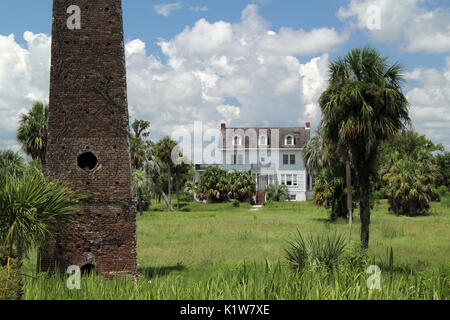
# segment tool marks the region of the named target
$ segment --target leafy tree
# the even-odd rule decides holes
[[[445,153],[440,153],[436,155],[436,161],[439,171],[440,174],[438,183],[439,185],[443,185],[449,187],[450,185],[450,152],[443,152]]]
[[[313,202],[317,205],[327,208],[331,208],[330,220],[333,221],[340,217],[344,218],[347,216],[346,207],[348,204],[347,190],[345,186],[346,180],[346,168],[338,161],[339,155],[333,150],[328,150],[320,131],[316,135],[309,140],[306,145],[303,154],[305,164],[310,172],[318,173],[315,181]],[[353,208],[355,198],[350,196]],[[347,184],[350,185],[350,179]]]
[[[154,184],[166,203],[169,211],[173,211],[173,207],[172,207],[170,202],[163,190],[158,180],[161,175],[161,164],[154,154],[152,148],[147,148],[145,151],[145,157],[143,163],[143,169],[146,174],[151,180]]]
[[[176,141],[173,140],[169,137],[165,137],[154,145],[154,155],[159,159],[161,164],[161,168],[165,169],[168,175],[167,179],[168,185],[168,196],[169,202],[171,202],[172,186],[172,173],[174,170],[174,164],[172,160],[172,152],[177,145]]]
[[[130,153],[131,163],[133,168],[138,169],[142,168],[142,166],[145,156],[145,149],[149,147],[150,142],[145,140],[150,134],[148,131],[150,126],[150,122],[143,120],[135,120],[131,126],[133,130],[130,134]]]
[[[309,139],[304,148],[303,155],[304,162],[309,171],[318,173],[324,168],[329,165],[326,156],[325,147],[322,135],[321,135],[319,131],[316,135]]]
[[[229,177],[230,185],[229,189],[231,194],[231,197],[242,202],[252,198],[252,197],[256,192],[256,185],[254,180],[251,175],[248,171],[232,171],[234,172],[228,173]]]
[[[277,182],[274,183],[276,184],[271,184],[266,186],[264,191],[268,201],[275,201],[279,202],[288,200],[289,198],[289,191],[287,186],[285,185],[281,185]]]
[[[410,122],[408,111],[409,104],[401,89],[403,67],[398,64],[388,65],[387,58],[383,57],[373,48],[352,49],[344,58],[339,58],[329,66],[330,77],[329,86],[321,96],[319,100],[323,116],[321,124],[321,128],[325,142],[329,149],[336,149],[341,162],[346,165],[347,181],[350,177],[350,168],[353,167],[355,177],[357,182],[356,187],[360,197],[361,242],[363,249],[367,249],[369,244],[371,177],[376,175],[376,161],[381,143],[390,138],[406,127]],[[348,191],[353,189],[347,184]],[[348,205],[351,208],[351,200]]]
[[[322,169],[315,179],[313,202],[317,205],[327,208],[331,208],[330,220],[335,220],[339,217],[345,218],[347,216],[346,199],[345,169],[341,166],[339,167]]]
[[[48,118],[49,114],[49,107],[41,102],[35,102],[30,111],[26,114],[22,114],[19,123],[19,127],[16,134],[18,141],[22,144],[24,152],[32,157],[33,161],[39,159],[44,165],[47,147]]]
[[[196,182],[192,180],[188,180],[184,185],[183,193],[193,199],[196,197],[197,193],[197,187]]]
[[[227,171],[217,167],[208,167],[201,175],[197,186],[198,196],[202,200],[210,199],[214,201],[223,201],[229,199],[228,195],[230,191],[229,189],[230,183],[229,183]]]
[[[429,208],[429,204],[436,195],[432,186],[438,178],[438,167],[431,162],[420,162],[408,158],[400,160],[393,164],[383,178],[387,185],[386,192],[391,209],[397,214],[402,214],[412,216],[426,213]]]
[[[396,135],[391,139],[382,144],[380,155],[378,160],[380,169],[388,169],[398,160],[406,157],[414,161],[434,161],[434,157],[433,153],[437,151],[443,151],[443,146],[440,144],[436,145],[424,135],[420,135],[416,132],[411,130],[406,130]]]

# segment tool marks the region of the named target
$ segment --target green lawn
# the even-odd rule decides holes
[[[375,294],[364,288],[365,279],[361,278],[362,271],[356,276],[358,285],[338,287],[316,282],[315,275],[307,281],[303,279],[302,289],[292,286],[291,272],[287,268],[283,259],[283,252],[287,240],[295,234],[297,229],[304,235],[325,233],[337,231],[349,234],[348,225],[344,220],[329,224],[327,211],[308,202],[298,203],[278,203],[271,207],[264,207],[257,211],[251,211],[250,205],[242,204],[238,209],[229,204],[211,204],[191,203],[183,207],[183,211],[175,212],[153,211],[162,208],[159,204],[138,218],[138,264],[144,280],[138,281],[135,290],[124,284],[126,294],[104,295],[92,279],[88,280],[91,294],[67,292],[60,279],[40,279],[37,283],[28,279],[25,286],[25,298],[62,298],[103,298],[158,299],[197,298],[228,299],[277,298],[282,299],[311,298],[315,299],[360,298],[431,298],[448,299],[450,260],[450,208],[448,198],[441,203],[433,203],[430,215],[418,217],[406,217],[389,214],[387,202],[383,201],[376,203],[371,216],[369,253],[374,263],[378,264],[386,274],[399,273],[397,286],[405,286],[404,290],[414,288],[407,281],[418,281],[407,277],[416,274],[434,274],[419,281],[440,282],[431,286],[439,287],[438,294],[431,289],[424,295],[395,289]],[[232,274],[242,274],[242,267],[253,279],[253,291],[242,292],[242,280],[234,279]],[[282,277],[277,281],[280,287],[285,283],[286,292],[281,288],[265,291],[267,283],[255,285],[263,278],[267,278],[267,271],[272,277]],[[359,219],[356,211],[349,247],[356,245],[359,237]],[[395,269],[387,271],[388,261],[387,251],[393,247]],[[323,287],[314,294],[304,292],[305,283],[313,289],[315,285]],[[30,261],[24,264],[24,272],[33,272],[34,264]],[[52,295],[50,288],[59,287]],[[218,285],[227,277],[226,285]],[[348,281],[355,275],[348,275]],[[147,280],[154,281],[152,286]]]

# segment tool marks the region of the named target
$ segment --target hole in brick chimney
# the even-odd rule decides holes
[[[112,146],[114,147],[112,148],[116,150],[117,148],[117,146]]]
[[[108,41],[107,46],[111,46],[111,43],[109,42]]]
[[[109,11],[109,8],[107,7],[106,6],[105,11]]]
[[[88,276],[96,273],[96,269],[94,265],[92,264],[86,264],[81,268],[81,272],[82,276]],[[90,253],[90,250],[89,251]]]
[[[115,185],[119,185],[119,181],[118,183],[116,180]]]
[[[77,161],[79,167],[84,170],[89,171],[93,170],[96,167],[97,163],[97,157],[91,152],[85,152],[87,153],[83,153],[78,156]]]

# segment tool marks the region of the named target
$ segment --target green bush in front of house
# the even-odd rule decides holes
[[[17,300],[21,298],[22,294],[21,277],[19,260],[16,255],[11,253],[4,247],[0,247],[0,300]]]

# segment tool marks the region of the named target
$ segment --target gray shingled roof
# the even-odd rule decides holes
[[[250,136],[256,136],[258,137],[263,134],[267,135],[269,139],[268,147],[289,148],[303,148],[310,138],[310,130],[303,127],[292,127],[270,128],[252,128],[230,128],[222,129],[222,140],[219,146],[221,149],[224,145],[228,148],[233,148],[232,140],[235,135],[240,135],[242,138],[246,133],[245,144],[245,148],[254,147],[256,145],[250,146]],[[285,137],[290,134],[290,135],[294,136],[295,142],[294,146],[285,145]],[[278,139],[278,146],[274,143],[273,139]]]

